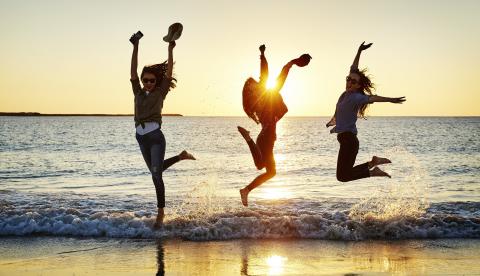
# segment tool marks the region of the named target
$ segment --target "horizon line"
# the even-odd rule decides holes
[[[60,117],[61,116],[89,116],[96,117],[94,116],[102,117],[106,117],[108,116],[113,117],[117,117],[134,116],[134,114],[119,114],[97,113],[50,113],[28,112],[0,112],[0,116],[8,116],[27,117],[56,116]],[[372,115],[366,117],[480,117],[480,115]],[[166,113],[161,116],[184,117],[245,117],[242,115],[185,115],[177,113]],[[284,117],[291,117],[295,118],[304,117],[331,117],[331,115],[293,115]]]

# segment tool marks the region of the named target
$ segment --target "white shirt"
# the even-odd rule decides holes
[[[136,128],[136,133],[140,135],[144,135],[157,129],[160,128],[159,123],[157,122],[144,122],[145,128],[142,127],[142,125],[138,125]]]

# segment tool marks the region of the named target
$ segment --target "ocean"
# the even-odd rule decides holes
[[[179,154],[184,148],[195,155],[196,161],[181,161],[163,173],[166,190],[166,218],[163,230],[151,230],[156,214],[156,198],[152,181],[137,144],[132,117],[0,117],[0,236],[49,236],[58,237],[157,238],[202,241],[285,238],[350,241],[373,240],[436,239],[454,238],[461,239],[480,238],[480,117],[372,117],[358,121],[360,148],[356,164],[368,161],[374,155],[390,158],[393,163],[381,166],[392,178],[369,178],[346,183],[338,182],[335,176],[338,142],[325,126],[327,117],[286,117],[278,124],[275,151],[278,175],[250,193],[248,207],[242,207],[238,190],[246,185],[258,175],[247,145],[238,132],[237,124],[247,128],[255,138],[261,128],[245,117],[164,117],[162,128],[167,142],[166,157]]]

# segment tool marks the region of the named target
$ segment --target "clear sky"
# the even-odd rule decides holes
[[[258,46],[266,43],[271,76],[275,77],[286,61],[308,52],[313,58],[308,67],[292,69],[282,93],[289,108],[289,116],[316,116],[331,115],[339,95],[345,88],[344,80],[357,48],[362,41],[373,42],[373,46],[364,53],[360,61],[360,67],[368,67],[377,86],[377,94],[384,96],[407,96],[407,102],[402,105],[378,103],[371,106],[368,115],[432,115],[439,116],[462,115],[480,115],[480,91],[478,82],[480,73],[480,0],[445,1],[367,1],[300,1],[183,1],[102,1],[0,0],[0,112],[34,111],[44,113],[133,113],[133,97],[129,80],[129,70],[132,46],[127,39],[139,29],[145,34],[140,43],[139,60],[139,72],[143,65],[161,62],[167,58],[167,44],[162,39],[171,23],[181,22],[185,27],[174,51],[175,66],[174,73],[178,80],[178,87],[169,93],[164,106],[164,113],[180,113],[186,115],[242,115],[241,90],[245,79],[250,76],[258,78],[259,69]]]

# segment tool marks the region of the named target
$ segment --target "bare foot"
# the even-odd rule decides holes
[[[249,192],[245,187],[244,189],[240,189],[241,201],[242,199],[242,203],[246,208],[248,205],[248,196]]]
[[[386,177],[391,178],[391,176],[387,173],[383,171],[379,168],[378,167],[374,167],[370,172],[370,176],[373,177]]]
[[[389,159],[375,156],[373,156],[371,161],[370,162],[370,168],[371,168],[375,167],[379,165],[391,163],[391,161]]]
[[[238,130],[242,136],[247,142],[251,140],[253,139],[250,136],[249,130],[248,132],[245,128],[238,126],[237,127]]]
[[[187,160],[185,159],[192,160],[196,160],[196,159],[193,155],[189,153],[185,150],[183,150],[179,155],[180,160]]]

